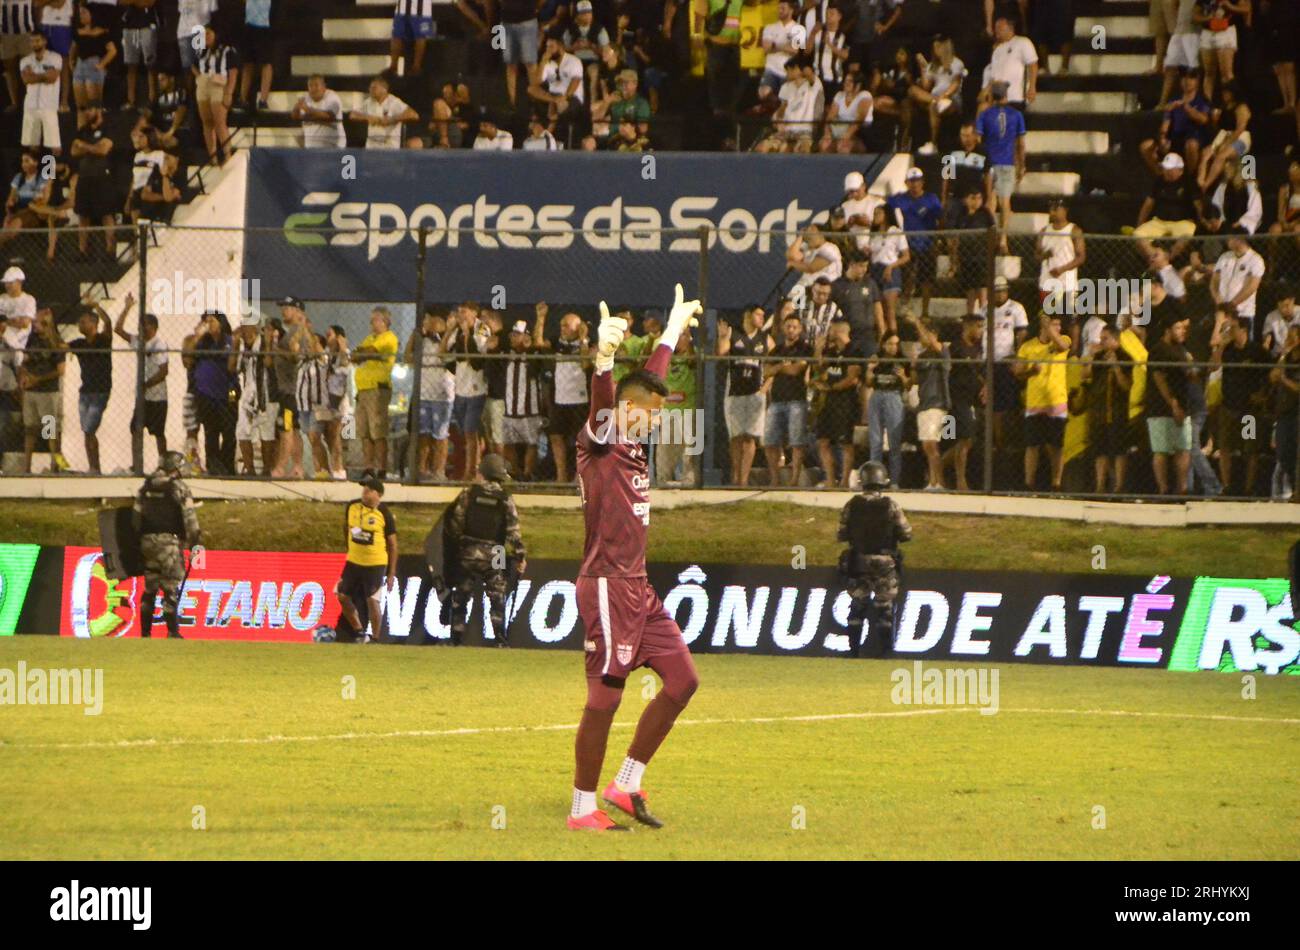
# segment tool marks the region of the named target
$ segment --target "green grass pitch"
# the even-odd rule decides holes
[[[1245,699],[1241,676],[1009,664],[999,668],[1000,710],[995,716],[951,707],[895,705],[890,674],[911,661],[700,656],[701,689],[647,772],[646,787],[666,829],[613,836],[567,832],[564,826],[572,779],[572,745],[583,696],[581,655],[571,652],[156,641],[74,642],[49,636],[0,640],[0,667],[90,667],[104,670],[103,712],[95,717],[69,706],[0,706],[0,858],[362,859],[523,858],[1295,859],[1300,856],[1300,800],[1295,793],[1300,684],[1294,677],[1256,679],[1257,698]],[[616,770],[655,679],[631,678],[613,731],[602,783]]]

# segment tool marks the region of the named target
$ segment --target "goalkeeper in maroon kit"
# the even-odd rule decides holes
[[[602,794],[605,802],[653,828],[663,824],[650,813],[641,783],[643,772],[698,686],[697,672],[681,631],[648,582],[645,567],[646,530],[650,520],[649,475],[644,441],[656,424],[667,392],[663,379],[680,335],[697,323],[700,301],[684,301],[680,283],[667,324],[644,368],[628,373],[615,387],[612,376],[614,357],[629,327],[625,319],[611,316],[602,301],[588,422],[577,438],[577,469],[585,522],[584,557],[576,585],[578,607],[585,626],[586,703],[575,743],[576,769],[569,829],[626,831],[597,806],[597,789],[611,725],[629,673],[646,665],[660,676],[663,687],[642,713],[622,766]]]

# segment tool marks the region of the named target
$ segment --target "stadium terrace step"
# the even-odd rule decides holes
[[[1012,212],[1010,223],[1010,230],[1021,234],[1037,232],[1048,224],[1048,214],[1040,212]]]
[[[1046,91],[1040,91],[1029,111],[1031,118],[1043,113],[1100,114],[1132,112],[1137,106],[1137,97],[1130,93],[1123,92]]]
[[[1109,133],[1102,131],[1030,131],[1025,135],[1028,154],[1079,153],[1102,155],[1108,152],[1110,147]]]
[[[1111,53],[1095,54],[1089,53],[1071,56],[1070,74],[1079,77],[1104,76],[1133,76],[1145,74],[1152,67],[1154,60],[1152,53]],[[1059,69],[1060,57],[1054,54],[1048,59],[1053,74]]]
[[[996,275],[1004,277],[1010,281],[1019,280],[1022,270],[1022,259],[1014,255],[998,255],[995,263]],[[936,275],[940,280],[955,277],[952,271],[950,257],[944,253],[936,257]]]
[[[1040,111],[1033,114],[1028,120],[1028,127],[1034,131],[1080,132],[1105,131],[1111,133],[1115,141],[1120,141],[1124,138],[1117,130],[1117,124],[1127,121],[1134,114],[1101,114],[1066,112],[1044,112]]]
[[[1076,71],[1066,75],[1055,74],[1039,78],[1040,97],[1047,92],[1074,92],[1088,96],[1101,93],[1125,93],[1135,95],[1139,102],[1153,101],[1160,91],[1161,79],[1156,75],[1084,75]],[[1147,58],[1153,61],[1153,56]]]
[[[1150,38],[1127,38],[1107,35],[1104,41],[1104,46],[1100,50],[1094,47],[1091,38],[1084,40],[1075,39],[1072,48],[1071,70],[1075,72],[1073,65],[1074,61],[1078,56],[1089,55],[1114,56],[1124,54],[1138,56],[1144,56],[1153,61],[1154,55],[1154,44]],[[1052,62],[1056,63],[1055,57]]]
[[[291,60],[292,73],[296,77],[308,77],[316,72],[326,76],[373,76],[388,68],[389,58],[384,54],[341,54],[339,55],[294,55]],[[399,75],[404,64],[399,61]]]
[[[1070,218],[1086,231],[1116,233],[1122,225],[1135,223],[1142,200],[1141,195],[1117,194],[1094,195],[1086,193],[1081,193],[1070,198]],[[1018,194],[1013,197],[1014,208],[1018,211],[1047,213],[1049,200],[1043,196]]]
[[[1080,185],[1080,174],[1072,172],[1035,171],[1026,173],[1018,187],[1017,193],[1027,195],[1072,195],[1078,192]]]
[[[326,41],[376,40],[385,41],[391,37],[393,23],[388,19],[353,19],[325,19],[322,25],[322,38]]]
[[[1074,38],[1091,42],[1094,29],[1099,26],[1104,30],[1107,39],[1138,39],[1151,40],[1148,17],[1142,16],[1090,16],[1076,18]]]
[[[338,56],[357,55],[369,55],[388,52],[389,40],[381,37],[366,39],[349,38],[329,40],[316,39],[311,42],[300,42],[291,45],[291,53],[296,56],[301,55],[326,54]],[[462,40],[435,38],[430,40],[427,49],[431,51],[450,45],[463,46]]]
[[[383,15],[391,25],[395,5],[393,0],[311,0],[322,8],[314,11],[317,15],[333,18],[372,18]],[[455,0],[434,0],[432,15],[437,35],[441,35],[445,25],[452,23],[464,23],[463,18],[457,9]]]
[[[295,124],[290,126],[274,127],[260,126],[255,129],[248,127],[239,127],[235,133],[233,143],[236,148],[267,147],[302,147],[301,127]]]
[[[929,316],[933,319],[941,319],[954,320],[961,319],[967,312],[967,303],[964,298],[944,297],[934,297],[930,299],[929,310]]]
[[[268,98],[268,104],[272,112],[290,112],[299,99],[304,96],[305,91],[273,91]],[[366,97],[365,93],[358,90],[339,90],[334,90],[339,97],[346,112],[358,108]]]

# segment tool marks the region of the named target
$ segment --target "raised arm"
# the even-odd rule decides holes
[[[699,299],[686,301],[681,283],[675,285],[675,300],[663,332],[656,347],[645,365],[645,370],[663,379],[667,371],[670,360],[681,334],[689,328],[698,325],[698,316],[704,312]]]
[[[125,330],[125,322],[126,318],[134,306],[134,298],[132,294],[128,293],[125,298],[123,307],[113,331],[121,338],[128,343],[132,342],[132,335]]]
[[[598,328],[598,340],[591,384],[591,393],[588,423],[590,433],[595,436],[598,425],[608,420],[614,404],[615,388],[612,373],[615,356],[628,329],[628,320],[611,315],[605,302],[601,301],[599,306],[601,318]]]

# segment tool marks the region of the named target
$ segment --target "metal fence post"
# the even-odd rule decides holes
[[[422,328],[425,294],[428,226],[422,223],[418,236],[414,337],[416,341],[413,356],[412,388],[408,416],[408,434],[406,484],[418,484],[420,395],[422,380],[424,338]]]
[[[985,349],[985,364],[986,394],[984,410],[983,461],[983,490],[987,495],[993,491],[994,457],[994,414],[996,361],[994,355],[995,333],[995,314],[994,291],[997,275],[998,230],[996,223],[987,229],[988,280],[986,308]]]
[[[700,244],[698,282],[699,301],[705,313],[701,315],[700,332],[698,336],[699,345],[695,351],[696,415],[706,420],[706,430],[713,413],[705,410],[706,388],[704,354],[709,345],[710,329],[707,318],[709,279],[708,243],[710,230],[707,225],[701,225],[698,229]],[[695,488],[704,488],[704,472],[712,444],[703,446],[695,466]]]
[[[148,225],[141,221],[137,227],[138,294],[136,339],[135,340],[136,362],[136,400],[134,412],[134,430],[132,436],[132,467],[136,476],[144,476],[144,445],[146,358],[144,317],[147,309],[147,291]]]
[[[1298,440],[1294,443],[1297,447],[1293,464],[1292,479],[1292,492],[1290,497],[1290,501],[1296,504],[1300,504],[1300,407],[1298,407],[1296,418],[1296,434],[1292,437]]]

